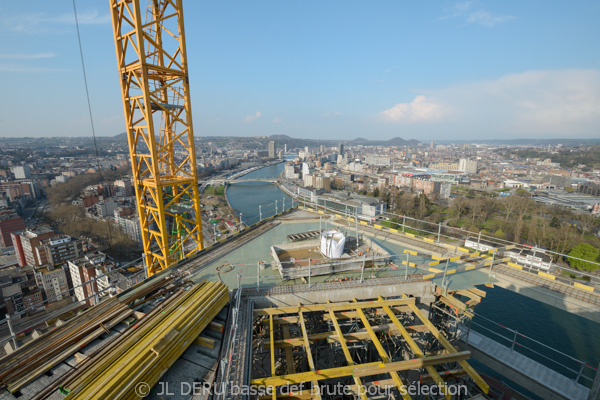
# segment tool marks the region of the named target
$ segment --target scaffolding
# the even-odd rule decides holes
[[[383,395],[387,398],[452,398],[454,393],[451,389],[462,385],[472,393],[487,393],[490,387],[467,362],[470,356],[469,351],[460,351],[452,344],[457,323],[463,323],[471,316],[455,308],[457,317],[446,310],[447,296],[438,296],[435,306],[444,311],[435,313],[435,322],[430,321],[417,306],[413,297],[402,296],[401,298],[378,298],[374,300],[316,304],[254,309],[252,352],[252,374],[250,383],[263,391],[259,398],[299,398],[303,399],[374,398],[374,394]],[[419,395],[427,391],[429,397]],[[427,385],[429,390],[418,390]]]

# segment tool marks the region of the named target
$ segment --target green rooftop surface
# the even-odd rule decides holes
[[[282,221],[279,225],[261,235],[228,254],[218,261],[210,264],[205,268],[194,275],[192,279],[197,282],[203,280],[215,281],[220,279],[231,288],[238,288],[238,273],[242,287],[257,287],[257,273],[260,279],[260,286],[286,285],[303,283],[301,279],[289,280],[282,280],[278,270],[270,267],[273,258],[270,253],[272,244],[289,243],[286,235],[320,229],[320,222],[311,222]],[[381,277],[420,273],[429,274],[429,270],[417,268],[407,268],[400,263],[407,258],[403,251],[407,248],[384,238],[378,237],[362,232],[358,233],[369,237],[393,255],[394,265],[390,268],[366,269],[364,273],[364,278]],[[481,284],[498,282],[497,280],[480,271],[469,271],[450,275],[446,278],[450,290],[466,289]],[[361,272],[357,271],[311,277],[311,283],[315,283],[336,280],[360,279]],[[419,265],[431,260],[428,258],[410,255],[410,261]],[[219,265],[232,264],[234,269],[223,268],[221,273],[216,272]],[[353,227],[339,227],[350,235],[354,234]],[[258,264],[261,260],[267,264],[267,268],[258,270]],[[442,285],[442,277],[433,279],[437,285]],[[461,264],[450,263],[448,268],[452,269]]]

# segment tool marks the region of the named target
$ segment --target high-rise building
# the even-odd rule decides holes
[[[100,298],[109,295],[110,285],[116,283],[108,274],[114,268],[114,264],[107,260],[105,254],[97,252],[88,253],[77,259],[68,261],[69,272],[73,283],[75,296],[79,302],[89,305],[96,305],[96,297]]]
[[[69,236],[56,233],[48,227],[44,226],[33,230],[26,230],[13,236],[15,243],[15,251],[20,266],[29,265],[35,267],[50,265],[51,267],[63,264],[68,260],[79,257],[83,252],[83,241]]]
[[[11,235],[12,233],[20,231],[26,228],[24,220],[16,214],[10,213],[11,214],[0,215],[0,242],[3,247],[9,247],[13,246]]]
[[[321,176],[319,175],[314,178],[314,187],[318,189],[322,189],[327,191],[331,191],[331,180],[329,177]]]
[[[466,159],[460,159],[459,164],[459,168],[457,168],[461,171],[464,171],[471,174],[476,174],[477,172],[477,161],[474,161]]]
[[[20,266],[30,265],[31,266],[40,266],[47,263],[46,252],[41,253],[36,250],[40,245],[42,240],[56,236],[56,233],[48,227],[43,226],[36,229],[23,231],[20,235],[20,247],[17,252],[17,257]]]
[[[16,166],[12,168],[12,171],[15,177],[15,179],[27,179],[31,178],[31,174],[29,166],[25,165],[21,165],[23,166]]]
[[[338,153],[339,155],[343,155],[344,153],[344,145],[343,143],[339,143],[338,148]]]
[[[275,158],[275,142],[273,141],[269,141],[268,148],[268,153],[269,158]]]
[[[66,235],[58,235],[44,240],[43,239],[40,246],[38,246],[37,251],[41,259],[44,252],[48,264],[54,266],[61,265],[72,259],[78,258],[83,252],[83,241],[71,237]]]
[[[431,140],[430,145],[430,149],[434,149],[435,148],[435,144],[433,140]]]
[[[138,217],[134,215],[123,215],[118,209],[114,211],[114,220],[120,231],[126,234],[130,238],[138,243],[142,243],[140,222]]]
[[[35,268],[35,275],[37,286],[45,292],[47,302],[50,303],[60,301],[69,296],[69,286],[67,276],[65,270],[61,267],[55,268],[49,265],[43,267]]]

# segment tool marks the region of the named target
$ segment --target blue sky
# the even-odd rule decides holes
[[[422,140],[492,138],[600,138],[600,1],[424,1],[298,1],[294,0],[210,1],[184,0],[186,33],[195,136],[253,136],[279,134],[305,138],[350,139],[358,137],[385,139],[397,136]],[[71,0],[0,2],[0,71],[4,76],[0,101],[0,137],[39,136],[91,136]],[[97,135],[110,137],[125,130],[108,1],[77,0],[77,5]]]

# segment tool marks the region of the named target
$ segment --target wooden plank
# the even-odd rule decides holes
[[[316,368],[315,367],[314,361],[311,350],[304,318],[302,311],[299,311],[299,318],[303,337],[304,341],[304,345],[308,361],[309,367],[311,372],[315,372]],[[321,400],[320,389],[317,379],[312,380],[313,384],[312,388],[311,393],[315,393],[316,388],[316,397]]]
[[[476,295],[480,297],[485,298],[487,294],[485,291],[475,288],[471,288],[467,290],[469,291]]]
[[[286,347],[284,351],[285,351],[286,362],[287,366],[287,372],[290,373],[295,373],[295,368],[293,356],[293,349],[290,347]],[[291,338],[290,333],[289,326],[285,324],[283,325],[282,326],[283,336],[284,340],[288,340]]]
[[[303,338],[285,338],[282,340],[275,340],[274,346],[277,348],[289,348],[303,346],[304,344]],[[336,332],[321,332],[323,333],[312,334],[308,336],[310,342],[317,340],[340,341],[339,337]],[[344,335],[344,341],[355,341],[369,339],[369,335],[365,328],[357,331],[345,334]],[[375,332],[385,332],[391,335],[400,335],[400,331],[392,324],[384,324],[372,327]],[[428,331],[425,325],[421,325],[411,326],[413,325],[407,327],[409,333],[424,332]],[[266,348],[270,347],[270,341],[264,342],[264,347]],[[331,316],[327,315],[328,319],[330,320]],[[282,325],[284,328],[286,325]]]
[[[358,313],[354,311],[342,311],[340,312],[336,312],[335,315],[337,319],[359,318]],[[406,306],[393,306],[389,307],[395,312],[404,313],[412,313],[411,309]],[[376,315],[386,315],[385,311],[381,309],[376,309]],[[329,314],[323,314],[323,321],[327,321],[331,319]]]
[[[457,354],[458,352],[446,338],[421,312],[416,305],[412,304],[409,307],[413,310],[414,314],[420,319],[422,323],[426,325],[434,336],[450,354]],[[489,391],[489,386],[477,372],[471,367],[469,363],[464,360],[459,360],[459,364],[480,388],[486,395]]]
[[[376,375],[396,371],[419,369],[429,365],[436,365],[454,362],[461,362],[468,359],[471,353],[467,351],[448,354],[399,361],[386,364],[379,362],[373,362],[332,368],[315,371],[303,372],[294,374],[257,378],[252,380],[250,384],[265,387],[271,386],[275,387],[287,384],[294,384],[311,381],[318,379],[329,379],[350,376],[355,376],[362,377]]]
[[[269,331],[270,337],[270,358],[271,372],[272,376],[276,375],[275,366],[275,358],[274,337],[274,330],[273,317],[271,314],[269,317],[270,322],[269,323],[270,333]]]
[[[389,357],[372,328],[367,318],[362,309],[357,309],[360,318],[365,328],[368,332],[373,344],[374,344],[385,366],[385,365],[390,363],[391,361]],[[408,394],[405,386],[396,370],[385,371],[389,372],[396,386],[405,400],[411,399],[410,395]],[[358,376],[355,371],[352,376]],[[380,368],[380,373],[383,372]],[[356,303],[357,301],[355,298],[354,300]]]
[[[295,324],[299,323],[299,321],[298,316],[289,316],[275,317],[274,315],[273,319],[273,323],[276,324]],[[266,319],[261,322],[264,324],[269,324],[269,320]]]
[[[214,349],[215,345],[215,340],[211,338],[204,336],[199,336],[194,340],[193,344],[199,345],[210,349]]]
[[[208,329],[212,330],[216,332],[223,333],[224,331],[224,326],[221,324],[214,321],[211,321],[208,326]]]
[[[352,303],[347,302],[339,303],[304,305],[292,306],[276,308],[267,308],[254,310],[254,315],[260,315],[295,314],[300,312],[323,311],[338,311],[358,309],[369,308],[376,308],[381,306],[374,304],[377,301],[362,301],[364,302]],[[402,299],[393,299],[384,301],[385,305],[392,306],[414,304],[416,300],[413,298],[406,298]]]
[[[152,353],[153,351],[158,357],[160,354],[170,343],[179,333],[180,332],[174,329],[170,331],[157,342],[151,349]]]
[[[383,308],[392,322],[398,329],[413,352],[418,358],[423,358],[424,354],[406,329],[400,322],[390,308],[385,305]],[[430,366],[426,366],[426,369],[438,385],[438,386],[442,388],[442,392],[444,393],[447,400],[451,400],[451,396],[446,386],[444,381],[437,372],[434,367]],[[379,297],[380,301],[384,299]]]
[[[340,343],[348,365],[353,365],[355,364],[352,358],[346,343],[344,339],[344,336],[335,315],[335,311],[329,311],[329,314],[334,325],[335,330],[339,339],[340,337]],[[363,386],[360,377],[353,377],[355,383],[359,391],[361,399],[367,400],[366,391]]]

